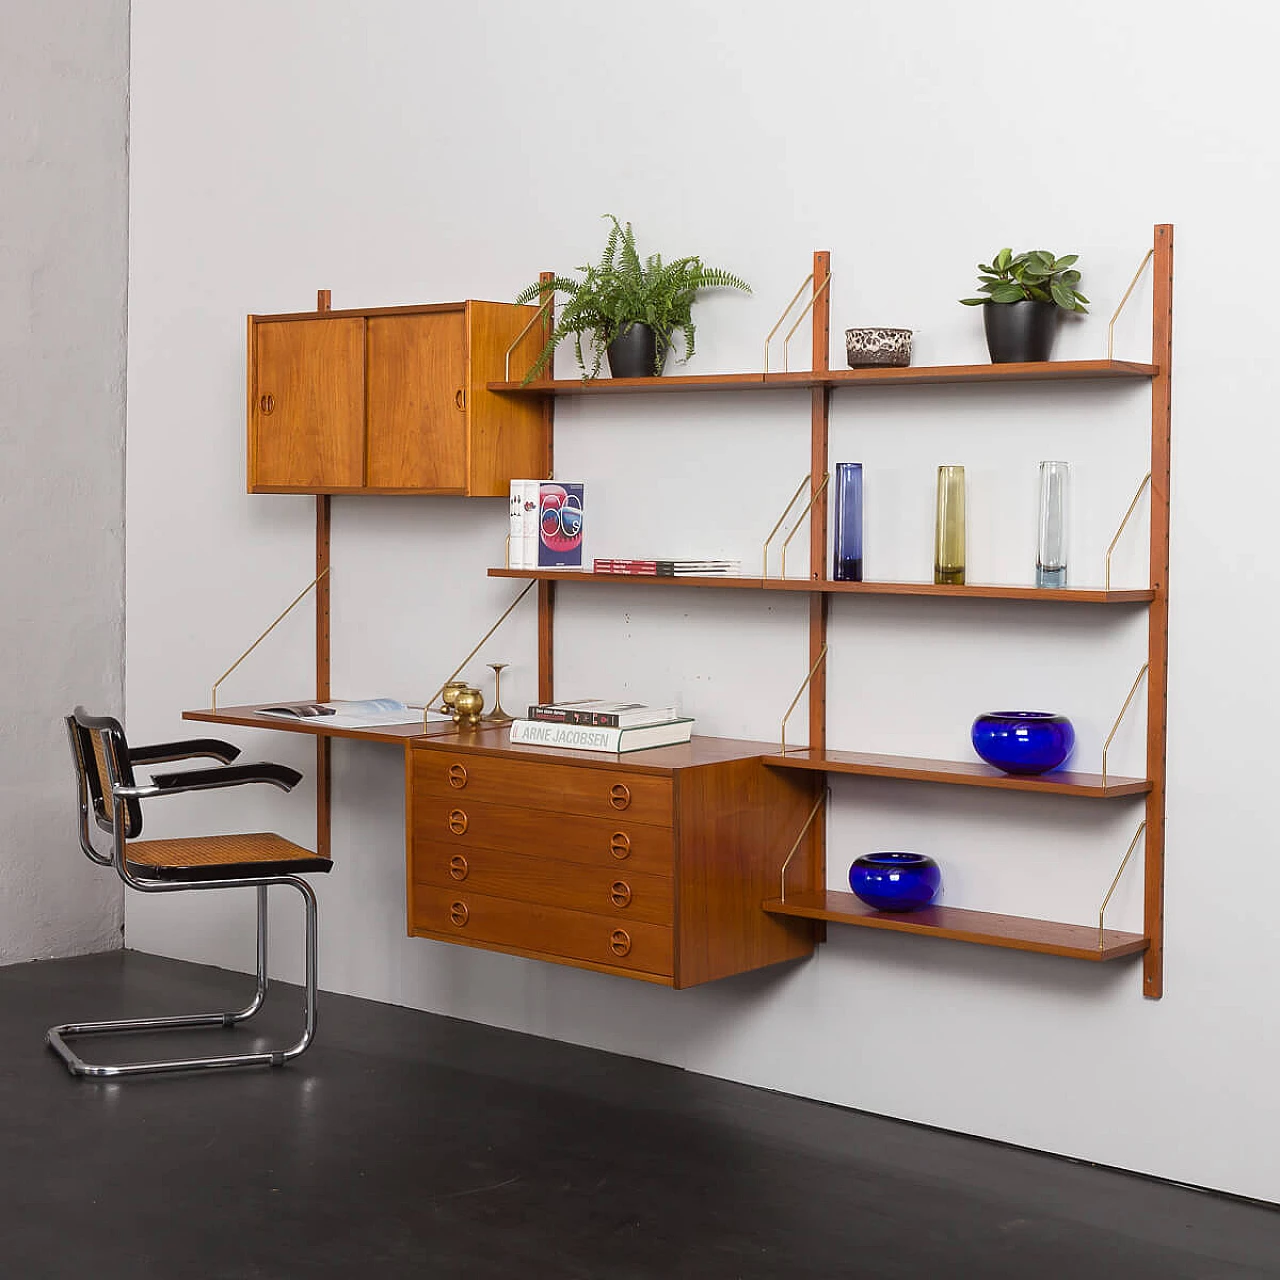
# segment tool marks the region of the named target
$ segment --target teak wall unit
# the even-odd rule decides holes
[[[252,707],[186,713],[187,718],[312,733],[319,741],[318,845],[329,848],[328,741],[334,735],[402,743],[405,757],[408,928],[411,933],[683,987],[809,954],[829,921],[1093,961],[1143,954],[1143,994],[1162,995],[1173,232],[1162,224],[1154,230],[1152,362],[1110,360],[830,371],[830,255],[815,253],[812,303],[813,369],[805,372],[582,381],[488,381],[531,312],[520,309],[476,339],[481,304],[332,313],[322,292],[317,314],[250,318],[250,490],[269,492],[455,492],[504,494],[511,475],[550,475],[554,401],[557,396],[733,390],[808,390],[811,440],[810,574],[808,579],[630,578],[638,586],[802,591],[808,593],[809,744],[783,753],[762,745],[696,737],[691,744],[617,757],[510,745],[505,730],[353,732],[273,721]],[[1148,587],[1121,590],[882,582],[836,583],[826,578],[829,407],[832,390],[933,384],[1059,382],[1115,378],[1151,381],[1150,577]],[[1016,779],[970,761],[942,761],[826,749],[826,650],[828,602],[843,593],[1147,608],[1148,617],[1146,777],[1127,778],[1070,772]],[[825,775],[884,777],[1102,800],[1144,796],[1144,921],[1142,934],[941,906],[903,916],[870,911],[848,894],[826,889],[824,824],[811,820]],[[455,411],[466,416],[466,469],[457,487],[438,486],[440,470],[381,471],[384,457],[413,458],[404,412],[433,423],[451,393]],[[489,575],[538,580],[538,697],[554,698],[554,596],[559,582],[619,584],[619,577],[581,572],[493,569]],[[328,583],[317,585],[317,697],[329,697]],[[428,320],[380,332],[379,317],[442,316],[455,326],[436,348]],[[317,574],[328,568],[328,497],[317,498]],[[283,445],[264,446],[263,422],[281,411],[284,398]],[[485,445],[506,433],[492,424],[518,423],[519,449]],[[785,896],[773,892],[789,850],[794,850]],[[532,360],[541,338],[536,329],[517,350]],[[283,393],[265,389],[268,374],[279,377]],[[465,377],[457,377],[460,340]]]
[[[768,913],[870,927],[1101,962],[1142,953],[1144,995],[1159,999],[1163,990],[1163,917],[1172,325],[1173,227],[1163,223],[1154,228],[1152,353],[1150,363],[1107,360],[830,371],[828,364],[830,312],[830,259],[825,251],[814,254],[812,315],[813,369],[805,372],[673,377],[586,382],[545,380],[527,387],[507,380],[488,389],[515,398],[731,390],[809,389],[811,437],[810,580],[688,578],[624,579],[649,587],[707,587],[801,591],[809,593],[809,743],[806,750],[772,754],[767,765],[783,770],[886,777],[1100,799],[1145,795],[1143,862],[1144,921],[1142,934],[939,906],[901,916],[867,910],[852,894],[825,889],[825,868],[813,889],[799,876],[784,897],[772,896],[762,906]],[[832,391],[889,386],[906,388],[931,384],[1065,382],[1114,378],[1151,380],[1150,578],[1145,589],[1046,589],[992,585],[939,586],[919,583],[834,583],[827,578],[827,496],[821,480],[828,472],[829,407]],[[1148,610],[1147,732],[1146,777],[1135,779],[1060,772],[1032,780],[1012,778],[971,762],[938,761],[826,750],[826,642],[830,597],[848,593],[1127,606],[1142,603]],[[550,657],[556,582],[619,584],[618,575],[491,569],[491,576],[541,579],[540,651]],[[540,696],[548,696],[552,676],[545,664],[540,670]]]
[[[547,424],[539,405],[489,393],[484,381],[536,312],[536,308],[468,300],[456,304],[248,317],[248,490],[257,493],[319,493],[443,494],[506,497],[510,479],[544,474]],[[532,331],[516,351],[526,360],[536,357],[540,335]]]

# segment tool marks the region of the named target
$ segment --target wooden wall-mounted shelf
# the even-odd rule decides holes
[[[660,376],[655,378],[542,380],[525,384],[518,381],[488,382],[487,390],[502,394],[546,397],[740,390],[746,391],[973,383],[996,383],[1114,379],[1153,379],[1159,371],[1154,364],[1112,360],[1056,361],[1019,364],[990,364],[809,371],[798,372]]]
[[[598,573],[568,569],[522,569],[490,568],[488,577],[555,582],[629,584],[768,590],[837,595],[875,595],[1006,600],[1041,603],[1096,604],[1137,604],[1150,602],[1155,596],[1153,589],[1051,588],[996,584],[968,584],[959,586],[912,582],[840,582],[816,579],[747,577],[723,575],[709,576],[663,576],[648,574]]]
[[[829,890],[825,892],[789,894],[786,900],[770,898],[763,906],[768,913],[953,940],[1095,962],[1110,961],[1145,952],[1149,941],[1142,934],[1093,928],[1089,926],[940,906],[899,914],[874,911],[849,892]]]

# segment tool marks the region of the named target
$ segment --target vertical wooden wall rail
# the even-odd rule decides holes
[[[538,637],[538,702],[554,702],[554,637],[555,581],[541,581],[537,587],[538,609],[537,633]],[[547,478],[553,478],[554,458],[554,416],[555,396],[548,395],[543,398],[544,434],[546,443],[543,474]],[[555,322],[554,304],[544,314],[543,325],[544,342],[553,330]],[[543,271],[539,278],[544,287],[541,297],[545,303],[547,297],[547,287],[554,278],[554,273]],[[554,352],[539,380],[550,382],[554,379]]]
[[[829,370],[831,284],[829,251],[815,251],[813,262],[813,286],[816,298],[812,314],[812,363],[815,373]],[[811,391],[811,450],[810,473],[816,485],[828,474],[830,387],[821,387]],[[827,580],[827,538],[830,485],[825,485],[810,511],[810,580],[821,582]],[[810,748],[815,751],[826,750],[827,662],[822,662],[810,684],[808,710]],[[828,597],[823,591],[809,595],[809,663],[815,664],[827,644]],[[812,892],[826,890],[826,821],[813,827]],[[815,942],[826,941],[826,922],[815,924]]]
[[[1143,995],[1159,999],[1163,991],[1163,925],[1168,664],[1169,512],[1171,460],[1171,405],[1173,226],[1159,223],[1154,231],[1153,310],[1152,363],[1158,367],[1152,384],[1150,584],[1155,594],[1149,608],[1149,660],[1147,736],[1147,774],[1153,785],[1147,797],[1144,884],[1144,932],[1149,944],[1144,956]]]
[[[316,585],[315,609],[316,635],[316,701],[328,701],[331,696],[330,636],[330,573],[324,572],[330,568],[330,546],[331,512],[329,495],[316,495],[315,574],[322,575]],[[331,858],[331,770],[330,739],[324,735],[316,738],[317,800],[316,840],[318,855]],[[317,312],[328,312],[331,308],[331,294],[329,290],[317,290]]]

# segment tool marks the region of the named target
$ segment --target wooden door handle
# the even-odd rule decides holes
[[[469,910],[465,903],[461,901],[456,901],[451,904],[449,914],[451,922],[457,927],[462,928],[468,923],[469,917]]]
[[[624,810],[628,808],[631,802],[631,794],[628,787],[621,783],[616,783],[610,788],[609,799],[611,806],[618,810]]]
[[[454,835],[464,835],[468,829],[469,821],[467,814],[462,809],[453,809],[448,816],[448,828]]]
[[[268,416],[274,412],[275,404],[274,396],[270,394],[263,394],[260,398],[259,404],[261,413],[265,416]]]
[[[461,855],[455,855],[450,859],[449,868],[449,873],[452,878],[457,881],[464,881],[469,873],[469,865],[466,858]]]
[[[466,407],[466,394],[465,389],[460,388],[455,393],[455,401],[456,407],[460,410],[465,411]]]
[[[620,958],[628,955],[631,949],[631,937],[625,929],[616,929],[610,934],[609,944],[611,952]]]
[[[632,891],[628,883],[618,879],[611,885],[609,893],[609,901],[615,906],[621,908],[629,907],[632,900]]]
[[[631,842],[626,832],[618,831],[611,836],[609,847],[610,852],[617,860],[625,860],[630,856]]]
[[[463,789],[467,783],[467,772],[465,766],[459,763],[453,763],[447,771],[447,782],[453,789]]]

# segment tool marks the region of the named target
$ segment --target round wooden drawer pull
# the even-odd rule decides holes
[[[622,908],[629,906],[632,900],[632,892],[630,887],[625,881],[617,880],[610,886],[609,899],[614,906]]]
[[[470,823],[466,813],[460,809],[453,809],[448,816],[448,826],[450,831],[456,835],[465,834]]]
[[[263,415],[269,415],[273,413],[275,406],[274,396],[270,394],[263,394],[260,399],[260,409]]]
[[[448,784],[455,789],[463,789],[467,783],[467,770],[461,763],[455,763],[449,766],[447,773]]]
[[[468,923],[469,917],[469,911],[465,903],[461,901],[456,901],[451,904],[449,915],[451,922],[457,927],[462,928]]]
[[[625,957],[631,952],[631,938],[625,929],[616,929],[611,933],[609,942],[610,950],[618,957]]]
[[[629,837],[625,832],[617,831],[611,837],[609,847],[612,856],[619,860],[624,860],[628,858],[631,850],[631,842]]]
[[[611,806],[618,810],[624,810],[628,808],[631,802],[631,794],[629,789],[625,784],[617,783],[610,788],[609,799]]]
[[[458,882],[466,879],[469,872],[469,865],[466,858],[461,855],[455,855],[450,859],[449,868],[449,875]]]

